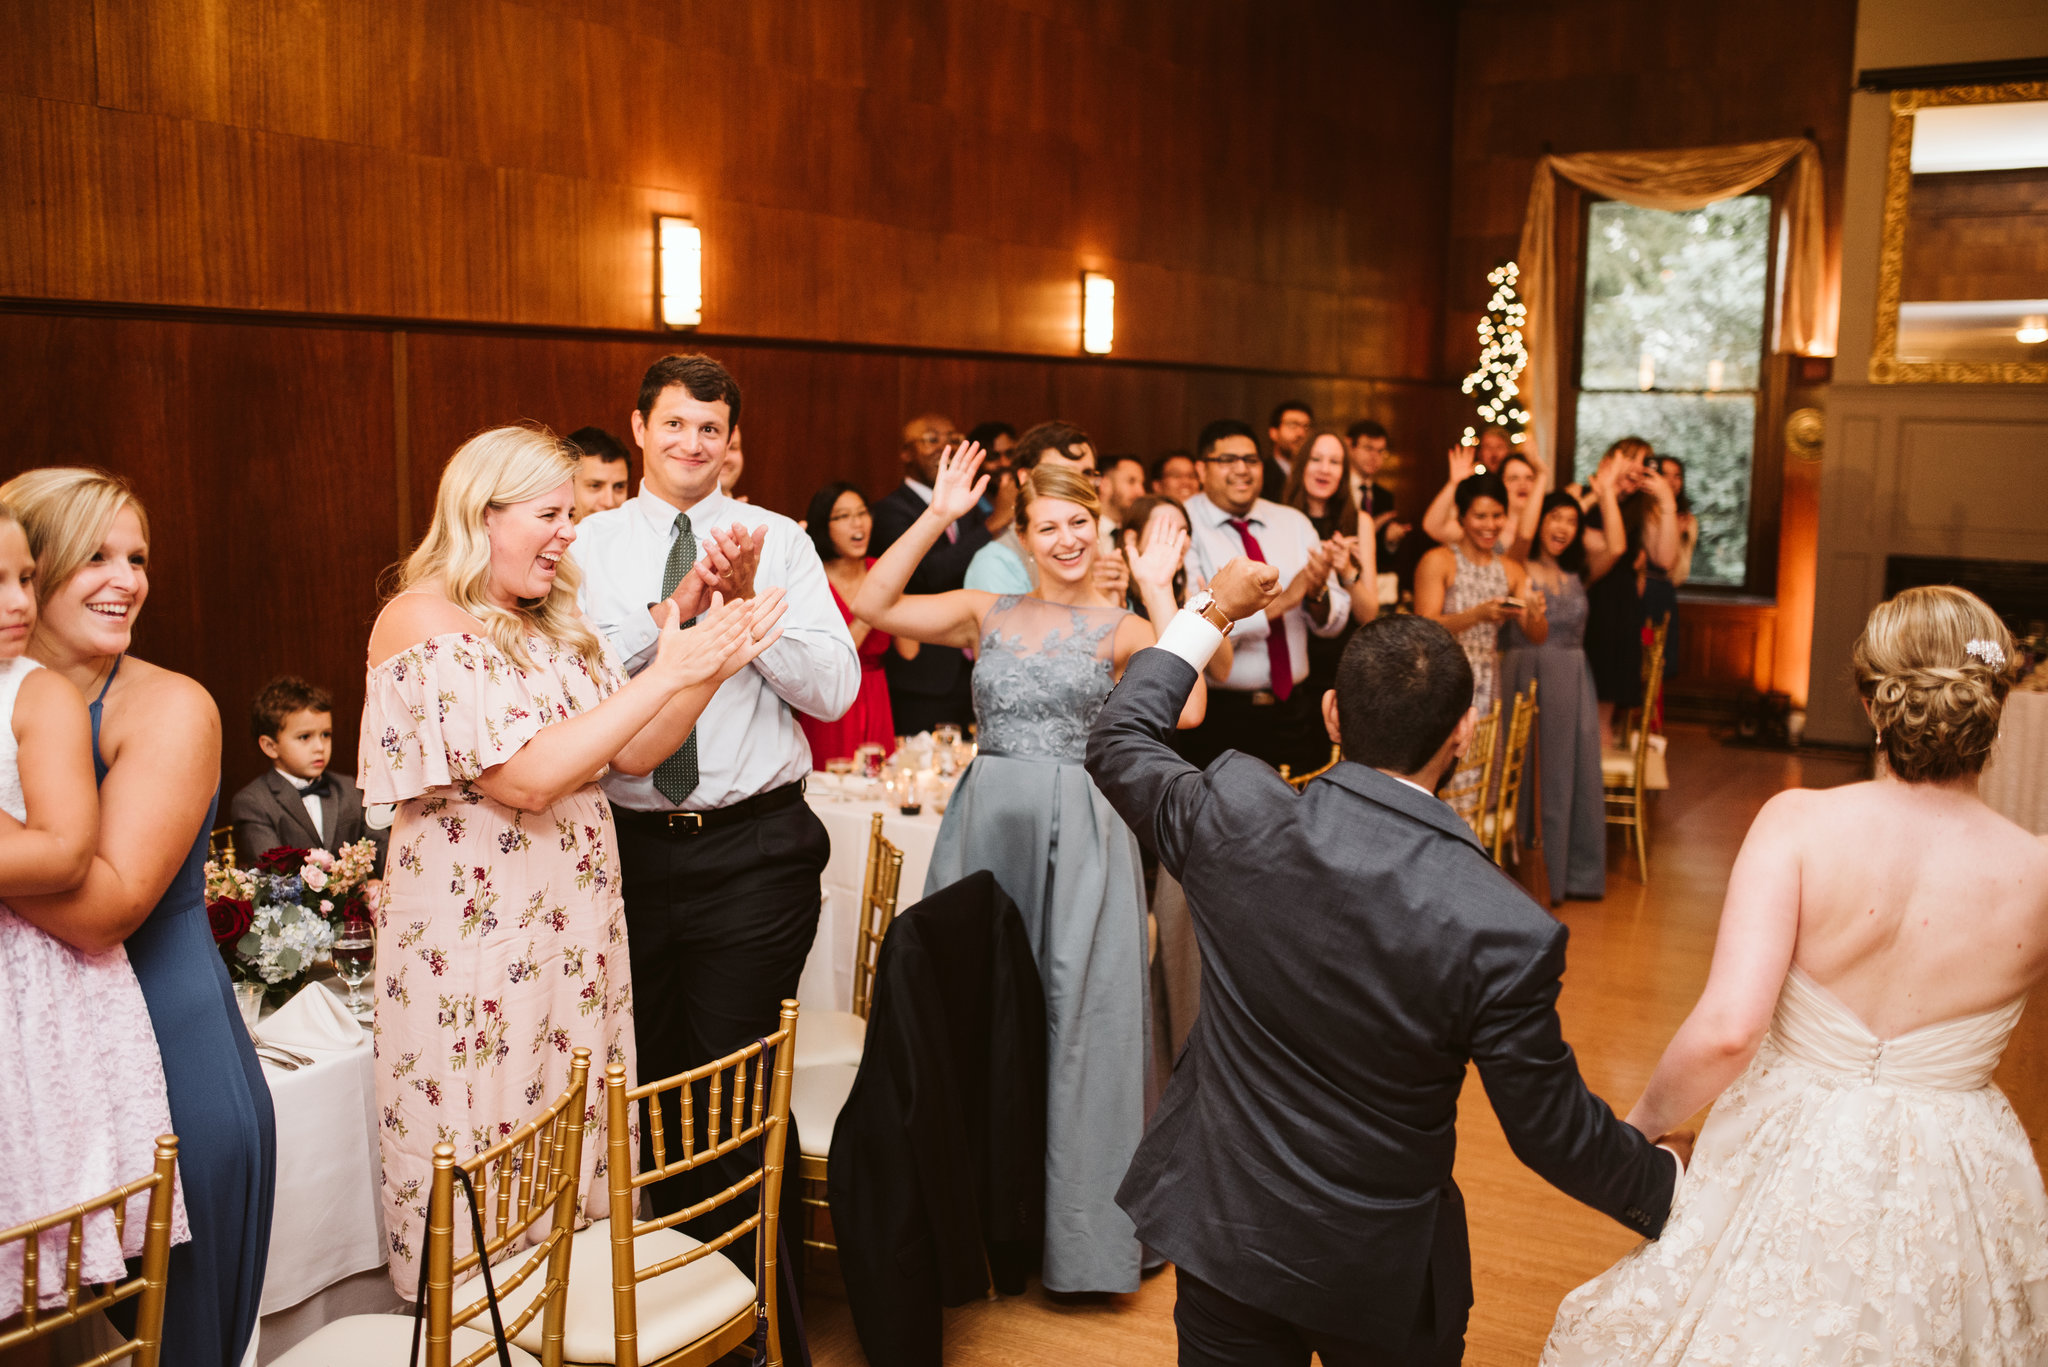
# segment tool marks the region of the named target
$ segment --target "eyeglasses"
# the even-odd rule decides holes
[[[1262,464],[1262,458],[1256,454],[1241,454],[1237,455],[1217,455],[1200,458],[1207,464],[1226,469],[1233,467],[1256,467]]]

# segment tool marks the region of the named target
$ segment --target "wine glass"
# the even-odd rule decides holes
[[[375,943],[371,924],[367,918],[350,918],[342,927],[331,948],[331,955],[338,975],[350,991],[344,1007],[359,1021],[369,1018],[374,1004],[362,995],[361,988],[373,971]]]

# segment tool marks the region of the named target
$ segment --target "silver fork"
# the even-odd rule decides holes
[[[259,1052],[266,1050],[297,1066],[313,1066],[317,1060],[304,1054],[264,1040],[252,1030],[250,1035]]]

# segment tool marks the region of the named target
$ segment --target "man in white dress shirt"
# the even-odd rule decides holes
[[[1265,610],[1236,623],[1231,634],[1234,650],[1231,672],[1222,683],[1211,682],[1207,715],[1201,727],[1183,734],[1183,754],[1200,768],[1231,748],[1278,766],[1284,763],[1303,773],[1322,766],[1330,755],[1320,716],[1320,699],[1297,687],[1308,675],[1307,636],[1337,636],[1349,620],[1349,595],[1338,587],[1331,553],[1303,512],[1259,497],[1262,475],[1260,452],[1250,426],[1228,419],[1210,423],[1199,436],[1196,454],[1204,491],[1186,503],[1192,530],[1187,565],[1206,582],[1234,557],[1243,556],[1275,566],[1285,587]]]
[[[622,865],[640,1080],[655,1080],[704,1063],[776,1030],[780,1000],[794,995],[816,928],[829,836],[802,796],[812,757],[794,712],[835,720],[851,706],[859,686],[859,660],[812,543],[793,520],[722,494],[718,477],[742,410],[739,387],[723,366],[705,355],[666,356],[647,371],[630,425],[644,462],[640,492],[621,507],[583,520],[573,553],[583,571],[582,606],[631,674],[651,659],[659,633],[652,607],[673,595],[689,612],[698,600],[688,583],[701,550],[741,537],[726,584],[742,596],[777,585],[787,592],[781,639],[719,689],[683,747],[645,778],[610,772],[601,783],[614,808]],[[740,1153],[653,1188],[654,1210],[669,1214],[736,1181],[751,1155]],[[744,1198],[709,1217],[720,1231],[752,1212]]]

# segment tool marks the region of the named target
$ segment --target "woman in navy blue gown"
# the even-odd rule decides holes
[[[0,487],[0,499],[15,509],[37,560],[40,622],[29,653],[72,682],[89,701],[101,795],[101,829],[95,862],[83,886],[67,894],[9,899],[15,913],[80,948],[96,952],[124,942],[162,1053],[172,1125],[179,1139],[179,1175],[193,1238],[171,1250],[162,1362],[168,1367],[236,1367],[254,1332],[267,1257],[275,1171],[275,1136],[271,1098],[208,925],[202,873],[218,792],[220,725],[214,701],[195,680],[127,656],[133,624],[148,593],[146,515],[126,483],[96,470],[33,470]]]

